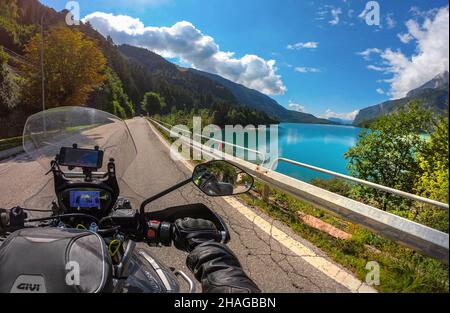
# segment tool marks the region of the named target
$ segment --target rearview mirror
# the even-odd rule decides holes
[[[226,161],[218,160],[214,160],[209,162],[197,165],[193,171],[192,180],[195,185],[203,192],[209,196],[225,196],[241,194],[250,190],[253,185],[254,181],[253,177],[238,167]]]

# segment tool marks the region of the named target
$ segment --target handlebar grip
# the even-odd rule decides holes
[[[148,227],[146,237],[148,242],[152,244],[161,244],[165,246],[171,246],[172,242],[174,238],[173,223],[167,222],[163,222],[152,220],[147,223]],[[227,231],[223,231],[217,230],[217,237],[221,238],[220,242],[226,244],[231,239]]]
[[[0,209],[0,232],[13,231],[23,228],[25,223],[25,219],[27,218],[27,214],[23,208],[19,207],[15,207],[11,209]]]
[[[2,233],[6,231],[9,224],[9,214],[10,216],[9,210],[8,210],[1,208],[0,209],[0,233]]]

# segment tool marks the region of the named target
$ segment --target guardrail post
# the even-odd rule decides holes
[[[269,186],[267,184],[263,184],[262,197],[262,198],[266,203],[269,199],[269,196],[270,190]]]

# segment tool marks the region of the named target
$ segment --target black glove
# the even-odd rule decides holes
[[[202,219],[195,219],[187,217],[189,218],[180,219],[176,220],[174,224],[174,243],[175,247],[186,252],[190,252],[198,245],[205,242],[210,241],[214,242],[215,241],[220,242],[222,238],[215,225],[210,221]]]
[[[27,217],[27,214],[23,208],[19,207],[15,207],[11,209],[0,209],[0,232],[12,232],[19,229],[24,228],[24,224]]]
[[[257,285],[247,276],[237,258],[229,248],[223,244],[210,241],[200,244],[189,254],[186,263],[188,267],[194,274],[197,279],[201,282],[203,292],[222,293],[252,293],[261,292]]]

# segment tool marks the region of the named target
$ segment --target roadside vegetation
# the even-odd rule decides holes
[[[449,271],[448,264],[423,255],[353,224],[277,190],[271,189],[269,203],[262,201],[260,197],[242,196],[247,203],[262,208],[265,212],[289,225],[299,234],[323,250],[334,260],[345,266],[363,280],[367,272],[365,266],[368,261],[377,261],[381,268],[381,285],[377,287],[380,291],[391,292],[449,292]],[[449,154],[448,116],[439,116],[421,108],[417,102],[391,115],[382,117],[361,131],[358,142],[344,156],[350,161],[348,166],[351,174],[356,177],[433,199],[448,204]],[[448,233],[449,221],[449,211],[408,200],[339,179],[316,179],[310,182],[317,186],[390,212]],[[352,239],[346,240],[338,239],[305,224],[299,217],[298,211],[313,216],[350,234]],[[255,188],[258,194],[262,194],[262,186],[257,184]]]
[[[249,205],[260,208],[270,216],[288,225],[298,234],[322,250],[333,260],[355,274],[360,280],[364,281],[368,271],[365,267],[368,261],[377,261],[380,266],[380,286],[372,286],[383,292],[449,292],[449,272],[448,265],[432,258],[428,257],[380,236],[325,211],[275,189],[271,188],[269,193],[270,201],[266,202],[262,200],[262,184],[256,183],[254,189],[255,193],[248,195],[241,195],[240,198]],[[351,235],[351,239],[340,239],[307,224],[299,217],[299,213],[310,215],[323,221]]]
[[[2,151],[17,147],[21,145],[22,145],[22,136],[17,136],[19,137],[14,137],[6,139],[0,139],[0,151]]]
[[[448,115],[434,115],[431,111],[421,108],[418,102],[412,102],[406,107],[393,114],[382,117],[370,124],[369,128],[361,131],[358,142],[344,155],[349,160],[348,168],[352,176],[407,192],[419,195],[448,204],[449,196],[448,192],[449,170],[449,152],[448,148],[449,138],[448,128],[449,126]],[[447,210],[426,205],[371,188],[360,185],[356,185],[351,188],[350,197],[381,209],[404,217],[448,233],[449,215]]]
[[[168,108],[164,98],[156,93],[150,92],[145,95],[142,104],[142,110],[153,116],[159,120],[172,125],[182,124],[192,128],[193,116],[200,116],[204,126],[212,124],[222,127],[226,125],[261,125],[279,123],[274,119],[270,119],[265,112],[250,109],[246,107],[217,102],[213,102],[208,108],[195,106],[191,108],[186,107],[181,109],[174,107]]]

